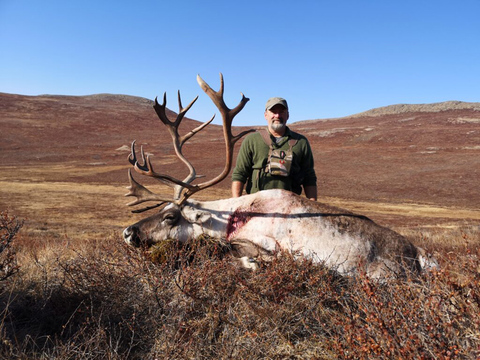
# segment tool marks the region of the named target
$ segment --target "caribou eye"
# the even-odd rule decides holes
[[[166,213],[163,220],[167,223],[170,224],[172,224],[176,223],[178,219],[178,215],[174,213],[167,213],[167,215]]]

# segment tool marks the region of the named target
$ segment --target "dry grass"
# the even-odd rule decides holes
[[[19,272],[0,283],[0,358],[17,359],[208,359],[212,358],[285,359],[459,358],[468,359],[479,357],[480,338],[479,283],[480,279],[478,210],[463,209],[469,213],[415,204],[394,204],[326,199],[330,203],[355,210],[397,230],[428,250],[436,250],[442,269],[423,278],[382,284],[373,283],[361,275],[355,279],[341,279],[321,265],[295,261],[287,254],[255,272],[240,269],[225,253],[225,247],[206,239],[185,249],[169,243],[152,255],[127,247],[120,239],[120,229],[144,216],[131,214],[124,205],[129,200],[121,196],[127,191],[121,186],[75,181],[42,181],[41,176],[50,176],[47,169],[41,168],[16,180],[7,170],[0,181],[0,207],[26,221],[14,239]],[[201,199],[215,199],[229,197],[228,189],[206,190]],[[155,192],[165,191],[159,186],[153,186]]]
[[[128,247],[115,235],[106,238],[77,241],[68,238],[36,239],[22,237],[21,231],[17,236],[22,248],[18,255],[21,265],[21,272],[0,283],[2,308],[0,328],[0,357],[12,359],[217,359],[221,358],[276,359],[333,359],[448,358],[471,359],[480,357],[480,248],[469,246],[471,234],[449,234],[450,238],[435,238],[444,244],[440,256],[441,270],[422,277],[382,284],[372,282],[361,275],[356,278],[341,278],[321,265],[293,260],[289,254],[285,254],[256,272],[240,269],[225,253],[225,247],[212,239],[200,239],[185,249],[171,242],[148,253]],[[418,239],[423,233],[410,234]],[[461,244],[447,248],[447,243]]]

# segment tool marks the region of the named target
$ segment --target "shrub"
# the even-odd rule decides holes
[[[18,271],[19,267],[17,263],[16,252],[13,245],[15,237],[20,229],[23,225],[23,221],[18,220],[16,216],[9,216],[8,211],[0,212],[0,281],[7,279]]]
[[[480,251],[449,253],[441,260],[441,270],[413,279],[394,279],[387,283],[379,283],[360,275],[354,278],[341,277],[324,266],[305,260],[297,260],[285,252],[256,271],[242,269],[226,255],[226,245],[212,239],[203,238],[186,246],[170,243],[152,251],[134,249],[115,239],[92,241],[76,251],[73,256],[55,259],[55,267],[38,277],[16,276],[16,280],[0,299],[4,308],[1,332],[0,358],[113,359],[216,359],[220,358],[277,359],[333,359],[446,358],[471,359],[480,357]],[[38,270],[47,268],[37,261]]]

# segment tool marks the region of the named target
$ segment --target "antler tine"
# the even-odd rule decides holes
[[[128,161],[133,165],[135,165],[137,162],[136,154],[135,150],[135,146],[136,140],[133,140],[131,146],[131,151],[129,155],[128,156]]]
[[[142,164],[139,164],[136,155],[135,145],[136,141],[134,139],[131,145],[131,151],[128,157],[128,161],[135,167],[137,167],[142,170],[144,171],[148,171],[148,169],[146,166],[146,162],[145,155],[143,150],[143,146],[141,146],[141,148]]]
[[[173,128],[178,128],[185,115],[197,100],[198,96],[193,99],[185,109],[182,105],[180,91],[178,91],[179,112],[175,121],[170,121],[166,114],[166,103],[167,105],[166,92],[164,95],[162,104],[158,103],[157,96],[155,100],[154,108],[158,116],[162,122],[170,128],[175,129]]]
[[[193,189],[195,187],[189,183],[180,180],[165,174],[160,174],[154,171],[151,163],[150,156],[146,156],[146,170],[139,167],[137,162],[134,168],[138,173],[154,178],[171,187],[179,186],[183,188]]]
[[[173,124],[168,118],[166,115],[166,107],[167,101],[166,96],[166,92],[164,92],[162,104],[158,103],[158,97],[155,97],[154,106],[153,106],[159,118],[165,125],[169,124]]]
[[[222,116],[223,121],[224,131],[228,137],[229,141],[234,145],[237,141],[245,135],[256,130],[251,129],[243,132],[235,136],[231,133],[231,127],[234,117],[244,108],[246,104],[250,99],[245,97],[243,93],[240,93],[242,97],[239,103],[235,108],[231,109],[225,104],[223,96],[224,96],[224,80],[223,75],[224,74],[220,73],[220,88],[218,91],[214,91],[198,74],[197,77],[197,81],[206,94],[209,96],[219,110]]]
[[[179,113],[175,122],[178,128],[179,123],[183,120],[183,119],[185,115],[188,111],[191,108],[198,98],[198,96],[196,96],[194,100],[190,102],[190,104],[185,108],[183,108],[181,98],[180,91],[178,91],[178,95]],[[198,132],[200,131],[208,125],[214,120],[215,114],[210,120],[203,123],[199,126],[188,133],[180,137],[179,138],[179,142],[181,148],[185,142]]]
[[[220,73],[220,87],[218,91],[215,91],[201,78],[199,74],[197,74],[197,81],[200,86],[205,93],[210,97],[219,110],[220,110],[221,114],[228,113],[230,110],[225,103],[223,98],[224,92],[224,80],[223,75],[224,74]],[[250,100],[246,99],[245,103]]]
[[[189,104],[186,108],[183,108],[182,104],[181,99],[180,91],[178,91],[178,99],[179,109],[179,113],[176,120],[176,121],[177,126],[182,120],[185,115],[190,109],[196,101],[198,98],[198,96],[195,97]]]
[[[214,120],[215,116],[214,114],[211,119],[203,123],[188,133],[184,135],[180,138],[180,141],[182,145],[189,139],[194,135],[200,131],[208,125]]]
[[[148,201],[162,201],[160,202],[171,201],[152,192],[137,182],[133,177],[130,168],[128,171],[128,175],[130,183],[130,186],[126,188],[130,191],[124,196],[132,196],[136,197],[136,200],[127,204],[128,206],[132,206]]]
[[[168,186],[173,187],[177,185],[188,188],[193,188],[193,186],[170,176],[161,174],[155,172],[151,163],[150,155],[145,156],[142,146],[141,151],[143,164],[139,163],[136,156],[135,145],[135,139],[132,143],[132,151],[130,155],[129,153],[128,161],[133,165],[136,172],[143,175],[155,178],[163,183]]]

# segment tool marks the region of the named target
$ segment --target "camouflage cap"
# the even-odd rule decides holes
[[[266,104],[265,110],[269,110],[274,107],[274,106],[279,104],[283,106],[288,110],[288,106],[287,102],[284,98],[278,97],[273,97],[269,99]]]

